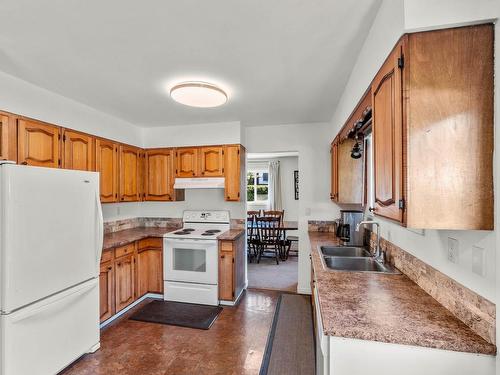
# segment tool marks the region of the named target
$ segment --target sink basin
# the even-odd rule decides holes
[[[347,257],[369,257],[372,255],[365,249],[360,247],[344,246],[320,246],[320,250],[322,254],[326,256]]]
[[[324,256],[324,260],[326,267],[333,270],[344,271],[370,272],[392,274],[401,274],[396,269],[388,265],[385,265],[376,261],[376,260],[370,257],[359,257],[361,258],[352,257]]]

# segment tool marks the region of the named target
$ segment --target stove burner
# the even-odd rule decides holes
[[[190,233],[189,231],[176,231],[178,232],[174,232],[173,234],[178,235],[186,235]]]
[[[206,230],[205,233],[213,233],[211,234],[221,232],[221,230],[213,229],[209,230]]]
[[[196,230],[191,228],[190,228],[186,228],[181,230],[184,232],[192,232]]]
[[[201,234],[203,236],[212,236],[216,233],[209,232],[207,231]]]

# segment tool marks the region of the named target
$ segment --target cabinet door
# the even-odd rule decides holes
[[[233,300],[234,295],[233,272],[234,259],[234,255],[232,251],[225,251],[221,250],[219,253],[219,298],[222,300]],[[224,244],[227,245],[232,246],[232,242],[220,242],[221,249]]]
[[[224,172],[223,163],[223,154],[224,154],[222,146],[217,146],[213,147],[202,147],[199,149],[200,157],[200,172],[201,176],[206,177],[219,177],[223,176]]]
[[[173,200],[174,196],[173,186],[174,182],[174,175],[173,171],[174,167],[174,152],[170,149],[151,149],[146,151],[146,192],[145,199],[149,201],[169,201]]]
[[[346,139],[338,144],[337,159],[337,197],[336,201],[343,204],[363,204],[363,158],[355,159],[351,157],[351,152],[357,141],[352,139]]]
[[[243,155],[244,149],[239,145],[230,145],[225,147],[224,156],[225,187],[225,201],[240,201],[240,187],[242,183],[243,174],[241,172],[241,163],[245,160]]]
[[[94,171],[94,139],[92,136],[64,129],[63,138],[63,168],[68,169],[90,171]]]
[[[139,297],[149,292],[154,293],[163,293],[163,242],[161,238],[148,238],[138,242],[137,273],[137,280],[138,297]]]
[[[185,178],[190,177],[194,177],[199,175],[198,148],[178,148],[176,151],[176,164],[177,162],[176,171],[176,176]]]
[[[398,66],[398,60],[402,55],[403,44],[401,42],[392,52],[376,76],[372,84],[373,124],[374,156],[375,214],[401,222],[403,218],[403,210],[399,208],[403,198],[403,147],[402,83],[403,76],[401,70]]]
[[[18,122],[18,163],[34,166],[51,167],[56,168],[60,166],[60,128],[56,126],[41,123],[36,121],[20,119]]]
[[[101,263],[100,268],[99,280],[100,300],[100,321],[102,322],[114,315],[114,282],[113,261],[108,261]]]
[[[17,161],[17,145],[16,124],[16,120],[15,116],[5,113],[0,113],[0,160],[10,160]]]
[[[339,140],[335,139],[331,146],[331,192],[330,197],[332,201],[338,202],[339,195],[338,194],[338,141]]]
[[[115,142],[100,139],[96,139],[96,169],[100,174],[100,190],[101,202],[114,202],[118,201],[118,146]]]
[[[120,201],[140,201],[139,192],[139,182],[140,176],[139,172],[140,166],[140,149],[132,146],[120,145],[120,188],[119,187],[120,194]]]
[[[116,313],[134,301],[135,272],[134,261],[134,253],[120,257],[115,260],[115,295]]]

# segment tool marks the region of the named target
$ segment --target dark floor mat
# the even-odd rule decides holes
[[[294,294],[281,294],[278,300],[273,321],[269,335],[260,371],[260,375],[314,375],[315,371],[315,348],[312,313],[310,298],[309,296]]]
[[[185,303],[166,301],[153,301],[145,306],[129,319],[140,321],[172,325],[200,329],[208,330],[217,318],[220,313],[223,309],[219,306],[211,306]]]

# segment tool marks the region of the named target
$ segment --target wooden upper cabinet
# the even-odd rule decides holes
[[[140,196],[139,192],[140,184],[140,149],[136,147],[124,145],[120,145],[120,174],[119,172],[120,180],[119,189],[120,201],[140,201]]]
[[[224,174],[224,170],[223,166],[224,162],[224,152],[222,146],[214,146],[212,147],[202,147],[199,149],[200,167],[200,175],[203,177],[222,177]]]
[[[372,85],[373,125],[374,159],[374,172],[375,214],[401,222],[403,221],[403,209],[404,205],[403,194],[403,125],[402,102],[403,98],[402,83],[402,69],[398,64],[402,59],[405,40],[404,38],[394,49],[374,79]]]
[[[337,199],[339,203],[346,204],[363,204],[363,158],[355,159],[351,157],[351,152],[356,142],[354,139],[348,138],[338,144],[337,161],[338,170],[337,183]]]
[[[118,145],[111,141],[101,139],[97,139],[95,146],[96,154],[95,158],[96,162],[96,169],[100,174],[100,190],[101,202],[118,202]]]
[[[95,168],[94,157],[95,159],[94,145],[95,141],[93,136],[65,129],[63,131],[63,168],[68,169],[89,171],[93,171]]]
[[[492,230],[494,226],[493,162],[494,122],[493,98],[494,94],[494,28],[492,24],[486,24],[410,34],[408,38],[407,58],[409,63],[407,71],[408,93],[406,101],[407,139],[407,226],[418,228],[476,230]]]
[[[50,125],[33,120],[19,119],[18,122],[18,163],[34,166],[51,167],[56,168],[60,166],[60,128],[56,126]]]
[[[13,115],[8,113],[4,113],[0,112],[0,160],[10,160],[17,161],[17,137],[16,124],[17,118]]]
[[[178,148],[176,151],[176,176],[185,178],[199,176],[199,166],[198,155],[199,149],[195,147],[190,147],[188,148]]]
[[[243,147],[239,145],[226,145],[224,152],[225,197],[225,201],[239,201],[241,197],[240,190],[243,182],[244,174],[241,167],[244,163],[245,158],[244,153],[245,151]]]
[[[170,201],[174,199],[174,192],[173,188],[174,178],[174,159],[175,151],[171,149],[150,149],[146,151],[146,169],[145,178],[146,182],[145,187],[145,199],[151,201]]]
[[[338,202],[339,197],[338,190],[338,166],[339,168],[338,161],[338,140],[337,138],[332,142],[330,151],[331,153],[331,190],[330,197],[332,201]]]

